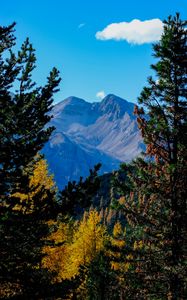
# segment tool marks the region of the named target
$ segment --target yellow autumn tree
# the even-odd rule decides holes
[[[45,189],[46,190],[54,190],[56,189],[54,181],[54,176],[50,174],[49,174],[47,162],[45,159],[40,159],[35,163],[35,167],[32,175],[30,179],[30,187],[35,186],[33,187],[37,187],[35,191],[34,191],[36,194],[41,187],[42,185]]]
[[[48,240],[51,241],[51,245],[46,245],[43,249],[44,257],[42,263],[44,268],[46,268],[51,271],[55,273],[55,275],[53,279],[54,282],[59,282],[63,280],[65,276],[63,275],[68,271],[66,271],[69,259],[70,254],[69,251],[70,245],[72,241],[73,228],[73,224],[70,222],[55,222],[51,221],[49,225],[54,228]]]
[[[84,213],[83,219],[78,225],[77,229],[74,234],[73,241],[69,248],[70,257],[69,258],[69,262],[67,266],[65,277],[70,278],[76,275],[79,271],[79,267],[82,265],[89,264],[96,256],[100,251],[104,249],[104,243],[106,239],[106,227],[101,224],[101,218],[96,210],[92,210],[88,213]]]
[[[18,192],[13,194],[12,196],[20,199],[19,205],[15,205],[15,209],[18,209],[27,210],[26,213],[29,213],[31,209],[32,210],[34,206],[34,202],[33,200],[34,196],[38,194],[42,195],[42,199],[39,200],[43,200],[45,199],[47,195],[47,191],[54,192],[58,191],[54,182],[53,175],[49,174],[47,162],[44,158],[43,160],[40,155],[36,155],[35,162],[33,167],[31,168],[33,169],[29,178],[28,192],[26,193],[22,193]],[[24,171],[28,173],[30,169],[29,165],[28,168]],[[24,204],[24,203],[28,204],[25,206],[20,204]]]
[[[61,223],[59,226],[57,231],[52,233],[50,237],[50,240],[55,242],[53,247],[47,245],[43,250],[46,255],[43,261],[43,266],[57,273],[55,281],[61,281],[65,279],[70,279],[79,274],[79,266],[89,264],[96,256],[100,251],[104,249],[104,243],[107,238],[106,227],[101,224],[101,218],[96,210],[92,210],[89,212],[85,212],[81,221],[77,221],[73,224],[68,223]]]

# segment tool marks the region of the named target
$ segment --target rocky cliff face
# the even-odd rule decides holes
[[[54,173],[57,184],[61,189],[69,180],[77,180],[80,176],[84,177],[88,175],[90,169],[98,162],[102,163],[101,173],[110,172],[118,168],[120,162],[126,161],[130,161],[138,155],[142,151],[143,145],[140,133],[137,127],[136,119],[133,114],[134,104],[127,101],[114,95],[108,95],[99,103],[89,103],[82,99],[74,97],[70,97],[59,103],[52,110],[53,119],[51,121],[50,125],[54,125],[56,129],[43,151],[49,164],[49,169]]]

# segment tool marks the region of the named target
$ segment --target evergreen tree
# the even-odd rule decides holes
[[[148,77],[149,86],[144,88],[139,99],[139,103],[143,104],[143,108],[135,107],[135,113],[146,147],[145,159],[139,159],[130,166],[126,166],[126,171],[128,175],[126,180],[125,195],[123,207],[126,217],[131,228],[131,251],[133,255],[134,277],[132,277],[132,270],[124,276],[130,277],[135,284],[131,284],[132,291],[128,299],[185,299],[185,267],[184,263],[185,255],[185,236],[186,232],[185,221],[186,217],[187,171],[187,152],[186,148],[187,140],[187,32],[186,28],[187,22],[180,19],[179,14],[164,21],[164,30],[160,42],[153,45],[154,55],[157,60],[156,64],[152,65],[152,69],[156,72],[156,78]]]
[[[47,84],[43,87],[36,87],[36,83],[32,79],[32,71],[34,70],[36,60],[35,51],[27,38],[17,55],[13,53],[13,48],[15,41],[13,33],[14,24],[8,27],[0,27],[0,135],[1,148],[0,167],[1,197],[8,195],[17,189],[20,189],[20,176],[23,182],[23,168],[27,166],[33,159],[33,158],[42,147],[49,137],[54,128],[50,127],[46,128],[45,126],[51,118],[48,114],[52,107],[52,95],[59,90],[57,88],[60,81],[59,72],[54,68],[47,79]],[[17,89],[12,91],[16,84]]]
[[[97,192],[100,186],[100,180],[98,176],[98,172],[101,166],[100,162],[99,164],[95,165],[93,171],[91,168],[90,170],[90,174],[84,181],[82,176],[78,182],[74,181],[72,182],[68,182],[67,186],[60,193],[60,200],[61,204],[62,214],[70,214],[71,216],[75,216],[79,215],[83,212],[83,208],[89,208],[93,202],[93,198]]]
[[[104,300],[102,299],[108,300],[112,299],[116,300],[119,299],[118,283],[115,272],[111,269],[111,265],[110,258],[106,254],[106,249],[102,250],[104,251],[99,252],[90,264],[86,265],[81,268],[79,276],[82,280],[83,284],[81,290],[80,288],[77,296],[81,299],[98,300]]]
[[[25,299],[38,299],[40,293],[44,293],[50,281],[49,275],[41,266],[42,255],[41,251],[44,239],[48,235],[49,229],[48,225],[46,221],[54,216],[56,208],[54,197],[55,191],[50,189],[46,190],[46,186],[42,182],[40,190],[35,185],[29,186],[30,175],[32,174],[35,161],[35,157],[37,153],[48,139],[54,128],[45,126],[50,119],[49,113],[52,107],[53,95],[58,90],[57,88],[60,81],[59,72],[54,68],[47,79],[47,84],[43,87],[36,87],[36,83],[32,81],[32,71],[34,70],[36,61],[35,51],[27,38],[16,55],[13,51],[13,47],[15,44],[14,29],[15,23],[7,27],[0,27],[0,142],[1,146],[0,155],[0,173],[1,209],[2,213],[0,226],[1,240],[1,290],[4,298],[17,297]],[[28,195],[32,194],[32,204],[28,201],[24,201],[20,195]]]

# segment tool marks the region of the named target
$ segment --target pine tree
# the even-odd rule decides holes
[[[153,45],[154,55],[158,61],[152,66],[157,78],[149,77],[148,86],[144,88],[139,99],[139,103],[143,104],[143,108],[135,107],[135,113],[146,147],[145,159],[140,158],[130,166],[126,166],[127,177],[126,182],[125,200],[123,206],[126,217],[131,228],[131,240],[134,263],[134,284],[138,278],[136,293],[131,294],[130,299],[185,299],[185,268],[184,264],[185,252],[185,236],[186,232],[185,223],[186,216],[187,172],[187,152],[186,148],[187,140],[187,60],[187,32],[186,28],[187,22],[180,19],[179,14],[173,17],[169,17],[164,23],[164,30],[160,42]],[[134,293],[136,285],[131,285]],[[128,275],[132,277],[132,270]]]
[[[49,284],[50,280],[49,275],[41,266],[42,253],[41,252],[44,238],[48,235],[49,229],[47,221],[54,216],[55,212],[54,191],[47,189],[44,185],[39,189],[36,187],[31,188],[28,183],[32,174],[36,155],[48,139],[54,128],[46,126],[50,119],[49,113],[52,107],[53,95],[58,90],[57,88],[60,81],[59,72],[54,68],[47,79],[47,84],[43,87],[36,87],[36,83],[32,81],[32,71],[34,70],[36,61],[35,52],[28,38],[23,44],[20,50],[16,55],[13,51],[13,47],[15,43],[14,29],[15,23],[7,27],[0,27],[0,142],[1,146],[0,155],[0,174],[1,208],[2,214],[0,226],[1,240],[1,277],[3,297],[13,296],[25,299],[31,299],[39,297],[40,292],[43,293]],[[31,211],[29,201],[25,202],[18,194],[24,194],[28,195],[32,193],[33,206]],[[41,283],[43,286],[43,291],[41,288]]]
[[[0,115],[0,138],[1,146],[0,167],[1,197],[5,196],[20,188],[20,176],[23,181],[23,168],[27,166],[33,159],[33,158],[42,147],[49,137],[54,128],[50,127],[46,128],[45,126],[51,118],[48,114],[52,107],[52,95],[59,90],[57,88],[60,80],[58,71],[54,68],[47,79],[47,84],[43,87],[36,87],[36,83],[32,79],[32,72],[35,68],[36,59],[34,50],[28,38],[26,39],[17,55],[13,53],[12,47],[14,46],[15,40],[13,33],[14,24],[8,27],[0,27]],[[13,87],[17,84],[17,89],[13,92]]]
[[[115,300],[119,299],[118,281],[117,280],[115,272],[111,269],[111,262],[109,257],[106,253],[106,249],[100,251],[96,256],[91,262],[91,263],[87,265],[82,268],[79,276],[81,279],[81,274],[83,278],[83,280],[86,276],[86,280],[83,285],[82,289],[84,292],[84,297],[81,290],[77,295],[81,298],[79,299],[101,300],[105,299],[107,300],[111,299]]]
[[[61,204],[62,214],[68,214],[72,216],[75,216],[80,214],[83,212],[83,208],[89,208],[93,202],[93,198],[98,190],[100,186],[100,180],[98,176],[98,172],[101,166],[101,164],[100,163],[96,164],[93,169],[94,170],[90,169],[90,174],[84,181],[82,176],[78,182],[74,181],[72,182],[68,182],[67,186],[60,193],[60,198]]]

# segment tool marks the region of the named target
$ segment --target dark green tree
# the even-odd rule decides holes
[[[102,299],[108,300],[113,299],[115,300],[120,299],[119,296],[118,283],[116,278],[115,273],[111,268],[110,259],[106,255],[105,251],[101,251],[91,263],[91,264],[80,267],[79,278],[82,282],[82,286],[81,284],[78,290],[76,295],[78,299],[99,300],[104,300]]]
[[[36,60],[35,51],[27,38],[17,55],[13,53],[12,49],[15,43],[15,38],[13,34],[14,24],[8,27],[0,27],[0,135],[1,148],[0,165],[1,196],[11,193],[17,188],[20,188],[20,183],[19,176],[23,176],[23,168],[29,164],[37,153],[48,139],[54,128],[50,127],[46,128],[45,126],[51,118],[48,113],[52,109],[53,94],[58,91],[58,87],[60,80],[58,71],[54,68],[47,79],[47,84],[43,87],[36,87],[36,83],[32,79],[32,71],[34,70]],[[16,85],[17,89],[13,90]]]
[[[85,209],[90,207],[93,202],[93,198],[98,191],[98,190],[100,186],[100,179],[98,175],[98,172],[101,166],[100,162],[99,164],[95,165],[93,169],[94,170],[90,169],[90,172],[89,176],[85,179],[84,180],[82,176],[78,182],[74,181],[72,182],[68,182],[67,186],[65,186],[64,190],[61,190],[59,200],[60,198],[61,208],[62,214],[68,214],[72,216],[76,216],[82,213],[83,213],[83,208]]]
[[[129,273],[125,274],[129,299],[185,299],[185,265],[184,260],[186,255],[185,244],[186,228],[185,224],[186,216],[187,170],[187,63],[187,22],[181,20],[179,14],[173,17],[169,17],[164,23],[164,29],[160,41],[153,45],[153,54],[157,61],[152,67],[157,77],[148,77],[148,86],[144,88],[139,98],[139,103],[144,106],[140,108],[135,107],[135,113],[146,147],[145,158],[137,159],[133,164],[124,167],[127,174],[126,184],[122,186],[124,198],[123,208],[130,228],[129,248],[124,255],[124,260],[129,252],[132,257],[132,266]],[[127,279],[132,278],[130,283]]]
[[[41,269],[40,264],[42,256],[41,250],[43,245],[44,240],[47,236],[49,228],[46,222],[56,214],[56,205],[54,201],[54,193],[49,191],[47,193],[41,188],[35,195],[33,199],[34,204],[31,208],[31,203],[22,201],[15,193],[15,192],[26,194],[29,192],[29,176],[31,175],[36,155],[48,139],[54,128],[45,126],[51,118],[49,114],[52,107],[53,98],[53,94],[58,91],[58,86],[60,81],[59,72],[55,68],[51,71],[46,84],[42,87],[37,87],[35,83],[32,79],[32,71],[34,70],[36,59],[34,49],[27,38],[16,55],[13,51],[15,40],[14,32],[15,22],[11,25],[6,27],[0,27],[0,142],[1,146],[0,155],[0,177],[1,219],[0,225],[1,243],[1,291],[4,298],[10,298],[14,296],[25,299],[38,299],[40,292],[44,293],[46,283],[49,283],[49,277],[46,271]]]

